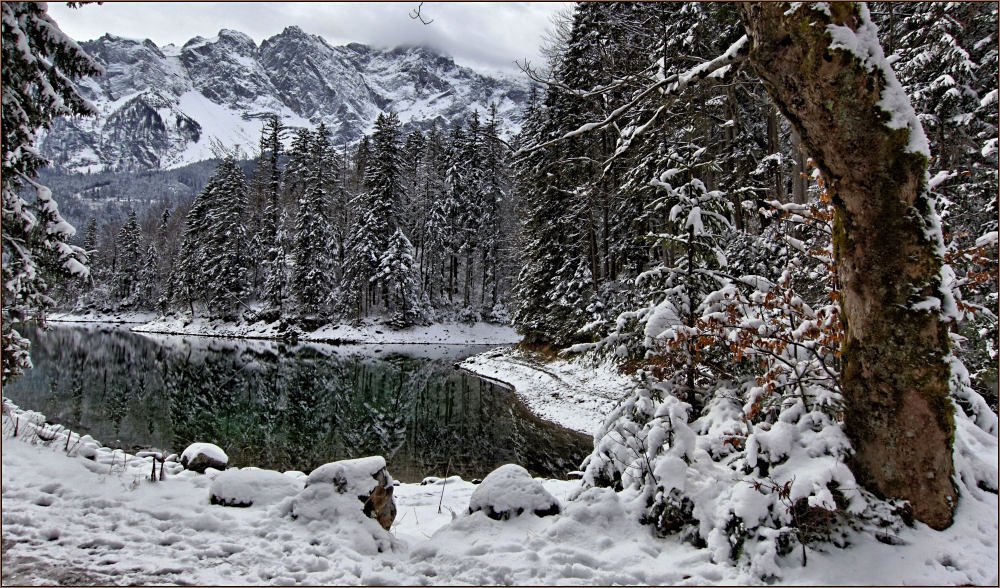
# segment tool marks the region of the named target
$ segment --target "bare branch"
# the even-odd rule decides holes
[[[719,56],[682,73],[669,76],[649,86],[627,103],[616,109],[603,120],[586,124],[561,136],[542,143],[520,149],[514,154],[518,156],[530,153],[582,134],[607,127],[654,92],[658,91],[665,97],[677,95],[694,83],[703,80],[712,74],[744,59],[749,50],[749,38],[744,35]],[[650,120],[640,127],[632,130],[626,139],[627,142],[636,136],[654,121]],[[653,119],[660,114],[658,110]]]
[[[519,62],[515,60],[515,63],[521,71],[533,81],[558,90],[564,93],[581,98],[587,98],[605,94],[611,91],[622,87],[630,83],[638,81],[656,68],[655,64],[638,73],[630,74],[607,85],[585,90],[573,88],[550,77],[542,77],[531,65],[529,61]]]
[[[411,19],[418,20],[424,25],[428,25],[435,21],[432,19],[425,20],[424,16],[422,14],[422,8],[425,2],[420,2],[418,6],[414,9],[410,11],[409,15]]]

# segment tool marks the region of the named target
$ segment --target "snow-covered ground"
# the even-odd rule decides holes
[[[536,414],[550,421],[586,434],[594,435],[607,415],[633,388],[630,378],[623,375],[610,363],[595,364],[592,360],[582,357],[571,359],[558,359],[542,363],[532,353],[513,348],[503,348],[490,351],[471,357],[460,363],[459,367],[485,378],[501,382],[511,386],[522,402]]]
[[[628,500],[607,489],[590,489],[571,499],[580,486],[578,481],[542,480],[542,485],[561,502],[562,514],[540,518],[526,514],[503,522],[467,510],[475,485],[453,477],[444,484],[401,484],[394,489],[399,512],[389,532],[351,520],[292,520],[285,502],[240,509],[209,504],[209,488],[216,473],[196,474],[170,464],[165,481],[149,482],[150,460],[112,451],[71,434],[66,454],[66,432],[50,428],[46,443],[35,434],[45,417],[8,405],[3,416],[3,580],[5,584],[53,583],[74,584],[588,584],[759,584],[742,566],[712,561],[708,551],[671,539],[656,539],[627,509]],[[899,534],[902,545],[884,545],[871,536],[855,534],[847,550],[826,546],[808,551],[808,565],[803,568],[798,550],[783,562],[781,584],[988,584],[997,582],[997,495],[985,493],[974,499],[962,497],[954,526],[940,533],[920,524]],[[18,436],[12,438],[13,418],[18,419]]]
[[[447,322],[396,330],[372,320],[367,320],[356,324],[326,325],[314,331],[299,334],[299,341],[344,344],[410,344],[463,345],[492,344],[500,345],[517,343],[521,338],[511,326],[482,323],[471,324]],[[278,339],[284,335],[278,322],[234,323],[200,318],[159,316],[155,313],[145,312],[125,312],[109,314],[87,313],[53,313],[46,318],[51,322],[136,323],[130,329],[135,332],[164,334],[256,339]]]

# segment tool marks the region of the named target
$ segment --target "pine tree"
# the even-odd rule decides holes
[[[287,276],[288,272],[287,247],[288,236],[284,226],[288,225],[283,212],[277,224],[277,230],[269,254],[269,263],[262,294],[262,298],[279,317],[282,313],[284,303],[287,298]]]
[[[420,234],[420,228],[425,220],[426,209],[422,204],[420,189],[421,177],[423,170],[422,163],[427,141],[421,130],[415,129],[407,135],[402,151],[401,160],[401,168],[404,198],[403,205],[403,228],[406,233],[415,236]],[[420,242],[417,238],[415,245],[420,247]]]
[[[158,265],[161,260],[154,244],[150,243],[147,247],[136,283],[135,290],[137,307],[145,309],[153,308],[159,297],[160,287],[162,280]]]
[[[363,314],[366,307],[370,308],[378,299],[375,277],[380,262],[385,256],[390,244],[391,238],[400,227],[403,198],[399,119],[395,113],[378,115],[370,144],[370,154],[364,154],[366,161],[358,163],[364,166],[364,181],[366,192],[355,199],[354,207],[359,213],[351,236],[348,241],[344,272],[346,306],[357,306],[359,314]],[[388,278],[381,283],[390,283]]]
[[[249,255],[245,223],[248,206],[246,182],[242,170],[232,157],[224,160],[214,176],[218,180],[211,196],[213,200],[207,219],[206,250],[204,273],[211,287],[211,295],[208,300],[209,309],[225,320],[234,320],[249,293],[248,284]]]
[[[294,261],[290,283],[301,317],[314,317],[323,310],[330,301],[335,269],[334,265],[335,255],[331,230],[328,190],[333,184],[333,175],[330,170],[331,150],[324,125],[320,125],[310,142],[303,146],[310,151],[305,154],[296,154],[297,167],[290,164],[293,173],[297,173],[294,182],[305,186],[297,203],[296,222],[294,231],[292,257]]]
[[[95,281],[101,273],[99,257],[98,242],[98,229],[96,217],[91,217],[85,229],[82,244],[82,248],[88,258],[88,263],[90,271],[89,289],[92,289]]]
[[[282,148],[282,136],[285,130],[280,120],[276,115],[268,117],[262,129],[260,143],[260,155],[258,166],[262,172],[261,177],[264,190],[267,197],[262,228],[262,233],[266,243],[273,243],[276,238],[281,207],[280,199],[281,175],[279,164]]]
[[[30,315],[44,322],[44,312],[53,302],[48,296],[44,269],[84,278],[88,275],[83,251],[66,243],[76,232],[61,216],[50,190],[35,181],[38,170],[48,163],[34,147],[38,130],[47,128],[60,116],[95,114],[93,106],[80,96],[73,83],[74,79],[102,74],[102,68],[62,31],[46,13],[46,4],[31,2],[4,2],[0,8],[3,27],[1,47],[3,100],[2,163],[0,167],[0,190],[2,194],[3,258],[2,279],[3,297],[0,331],[1,381],[6,382],[30,366],[29,343],[14,328]],[[26,184],[36,189],[36,201],[28,203],[17,193]]]
[[[220,164],[204,189],[196,198],[188,214],[174,278],[177,283],[173,288],[175,297],[187,302],[192,312],[195,312],[195,302],[205,302],[213,316],[227,320],[234,320],[248,293],[247,272],[249,264],[244,223],[248,205],[245,179],[239,165],[230,156]]]
[[[592,294],[592,285],[581,278],[588,274],[579,270],[585,261],[585,251],[578,236],[581,224],[573,189],[580,172],[560,160],[579,146],[572,142],[531,151],[522,161],[518,172],[522,195],[521,207],[524,215],[521,267],[512,295],[513,305],[512,320],[527,343],[565,345],[577,339],[576,333],[587,321],[586,307]],[[543,106],[536,106],[530,110],[525,125],[536,141],[559,135],[563,126],[574,123],[554,93],[549,93]]]
[[[297,312],[304,317],[314,317],[324,309],[329,302],[333,284],[334,261],[335,255],[331,249],[332,241],[330,230],[326,193],[319,181],[313,181],[306,189],[298,204],[293,245],[293,255],[294,263],[290,283],[291,288],[297,303]]]
[[[275,252],[274,242],[282,209],[281,194],[281,172],[279,165],[282,148],[281,139],[285,129],[277,115],[271,115],[265,119],[259,142],[259,154],[250,184],[251,232],[250,230],[251,250],[261,254],[252,257],[253,273],[253,290],[265,303],[273,306],[275,302],[266,299],[264,286],[270,273]]]
[[[300,128],[295,133],[289,150],[287,163],[283,172],[283,178],[285,205],[295,206],[307,186],[312,173],[313,161],[313,142],[315,137],[313,132],[305,128]]]
[[[390,313],[390,324],[397,328],[402,328],[413,324],[422,318],[422,306],[418,291],[416,271],[412,245],[403,233],[398,227],[389,240],[385,251],[379,261],[379,265],[373,280],[382,290],[387,312]]]
[[[506,163],[509,159],[509,154],[500,139],[499,121],[496,102],[490,105],[490,116],[484,129],[483,135],[481,235],[479,239],[481,246],[481,264],[482,274],[480,303],[492,314],[501,302],[501,296],[506,293],[503,282],[506,277],[506,255],[508,250],[505,243],[505,237],[509,237],[507,219],[509,212],[511,183],[510,170]]]
[[[364,193],[355,199],[355,209],[358,215],[346,243],[346,253],[343,271],[343,290],[340,303],[345,312],[355,312],[358,318],[364,316],[373,303],[372,286],[371,281],[377,269],[383,250],[380,244],[378,229],[380,222],[375,213],[366,203],[368,194]]]
[[[127,307],[134,306],[136,302],[134,295],[136,294],[139,276],[142,268],[143,253],[141,227],[138,222],[136,213],[133,208],[129,213],[127,221],[119,231],[117,241],[118,246],[117,265],[112,282],[112,295],[116,298],[118,303]]]
[[[449,221],[441,208],[444,201],[447,188],[446,183],[447,157],[443,136],[436,122],[428,133],[424,151],[420,165],[421,174],[419,187],[420,217],[425,220],[417,228],[417,241],[422,290],[433,305],[442,288],[442,280],[445,249],[449,234]]]

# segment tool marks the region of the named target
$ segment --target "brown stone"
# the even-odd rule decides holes
[[[371,492],[364,501],[363,511],[365,515],[376,520],[385,530],[389,530],[395,518],[397,511],[393,495],[394,488],[385,469],[381,469],[375,476],[379,483]]]

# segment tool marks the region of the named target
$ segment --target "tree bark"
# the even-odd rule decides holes
[[[806,172],[806,160],[805,155],[802,149],[802,142],[797,130],[793,125],[791,136],[791,144],[794,157],[792,179],[792,202],[798,204],[804,204],[806,201],[807,185],[804,175]]]
[[[773,99],[797,131],[821,171],[835,206],[834,250],[842,292],[841,305],[844,328],[842,387],[845,404],[845,428],[856,452],[849,463],[858,481],[880,496],[908,499],[915,517],[937,530],[951,525],[957,494],[952,478],[953,406],[949,398],[948,327],[938,309],[925,310],[916,303],[947,300],[941,283],[940,228],[933,221],[933,204],[927,188],[927,156],[911,148],[911,133],[923,133],[918,124],[889,127],[890,115],[878,106],[885,88],[897,83],[894,74],[877,58],[880,52],[866,9],[853,3],[829,3],[829,10],[802,5],[792,10],[787,3],[758,2],[739,5],[752,45],[749,60]],[[861,53],[869,49],[875,57],[862,57],[835,44],[828,25],[846,26],[837,33],[856,34]]]

